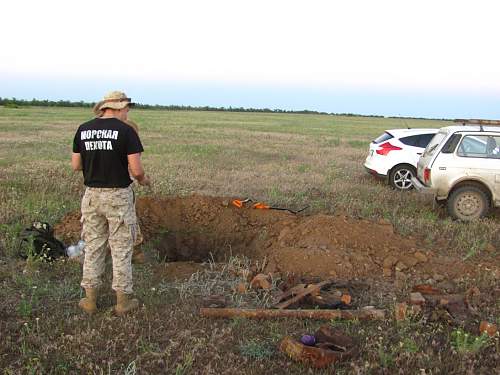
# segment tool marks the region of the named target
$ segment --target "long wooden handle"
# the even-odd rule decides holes
[[[385,318],[385,310],[376,309],[344,310],[309,310],[265,309],[249,309],[227,308],[201,308],[200,311],[201,316],[215,318],[228,318],[239,317],[257,319],[263,319],[287,317],[294,318],[302,318],[322,320],[339,319],[346,319],[350,320],[354,319],[367,320],[381,320]]]

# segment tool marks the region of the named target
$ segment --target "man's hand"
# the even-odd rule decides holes
[[[145,175],[144,176],[142,179],[136,181],[142,186],[146,186],[151,187],[151,181],[149,177]]]
[[[146,184],[141,181],[145,180],[147,184],[150,184],[149,180],[150,179],[146,177],[141,161],[141,156],[140,152],[135,154],[129,154],[127,158],[128,158],[128,160],[129,170],[132,175],[141,185],[145,185]]]

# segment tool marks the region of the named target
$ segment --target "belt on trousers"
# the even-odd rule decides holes
[[[114,191],[127,189],[131,189],[131,187],[129,185],[128,187],[120,188],[108,188],[90,187],[86,187],[86,189],[93,191]]]

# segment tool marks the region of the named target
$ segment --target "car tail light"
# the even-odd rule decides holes
[[[380,155],[386,156],[391,151],[403,150],[402,149],[402,148],[392,145],[390,142],[386,142],[379,146],[380,148],[376,150],[376,153]]]
[[[431,174],[431,170],[429,168],[425,168],[424,171],[423,176],[424,182],[426,185],[429,181],[430,183]]]

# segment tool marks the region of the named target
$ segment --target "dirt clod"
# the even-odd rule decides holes
[[[422,252],[420,251],[418,251],[413,254],[413,256],[420,262],[427,262],[428,260],[427,256]]]
[[[400,261],[396,264],[395,270],[396,268],[396,271],[400,271],[399,272],[404,270],[408,268],[406,264]]]

